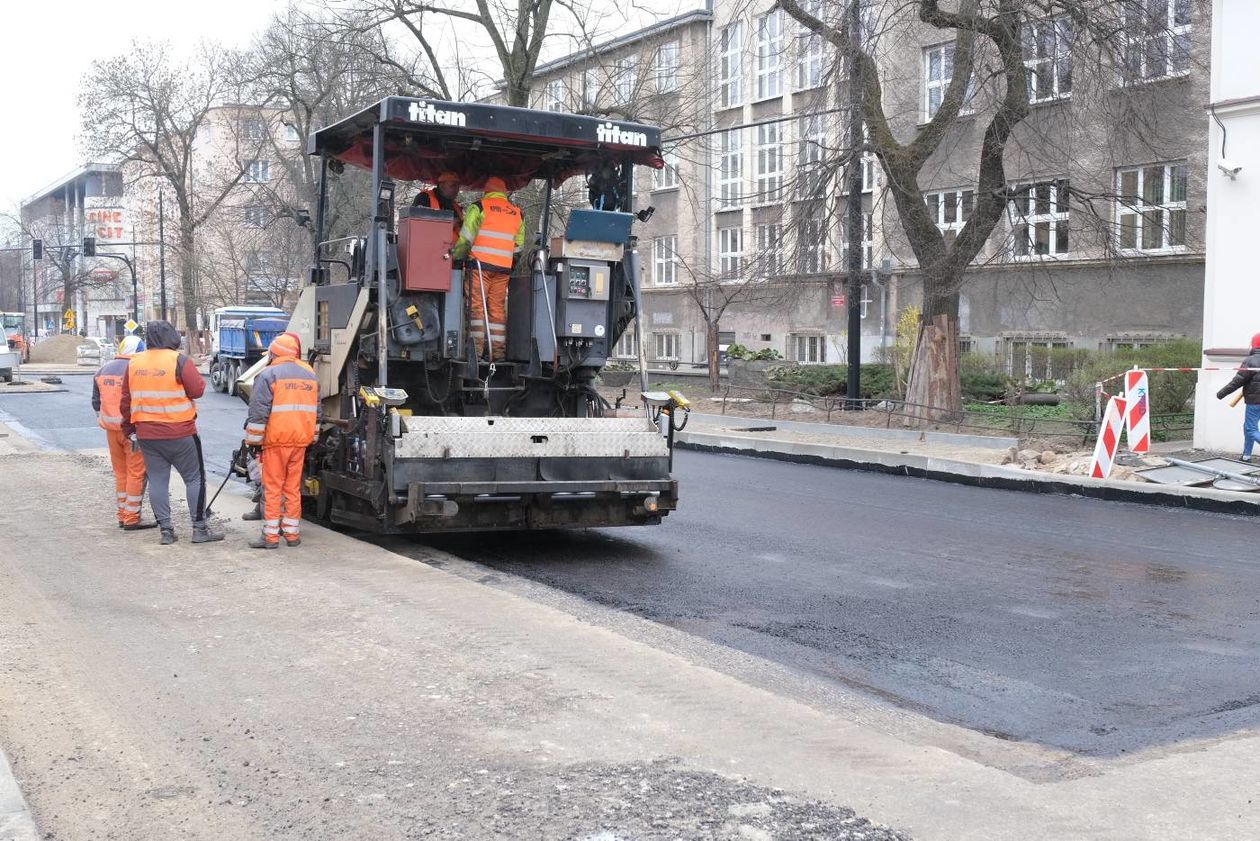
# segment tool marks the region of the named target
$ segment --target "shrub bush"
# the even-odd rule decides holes
[[[961,372],[961,388],[963,400],[970,402],[990,402],[1002,399],[1007,396],[1010,386],[1010,380],[1002,373],[971,370],[964,368]]]
[[[1090,353],[1087,362],[1074,370],[1067,378],[1061,392],[1077,417],[1092,418],[1094,413],[1094,392],[1096,383],[1122,373],[1136,366],[1144,368],[1173,367],[1198,367],[1201,359],[1201,344],[1195,340],[1175,340],[1141,348],[1094,352]],[[1151,415],[1181,414],[1189,411],[1188,402],[1194,392],[1197,379],[1195,373],[1153,372],[1149,375]],[[1109,393],[1118,393],[1123,387],[1117,382],[1110,385]]]
[[[786,367],[774,369],[770,375],[771,385],[786,390],[821,396],[847,396],[847,365],[810,365],[790,368]],[[897,392],[893,365],[877,363],[863,364],[860,369],[861,387],[861,398],[867,400],[877,400],[895,397]]]

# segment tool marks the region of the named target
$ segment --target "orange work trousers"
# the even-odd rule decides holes
[[[261,457],[263,492],[263,538],[270,543],[278,543],[282,532],[287,542],[298,540],[301,511],[301,481],[306,447],[294,447],[270,446],[262,448]]]
[[[502,361],[506,358],[506,309],[510,271],[482,266],[479,271],[476,263],[470,264],[469,287],[469,331],[474,341],[478,357]],[[484,351],[488,333],[493,353],[489,358]]]
[[[132,452],[130,441],[121,429],[106,429],[107,438],[115,484],[117,504],[117,519],[119,523],[127,525],[139,522],[140,518],[145,476],[145,464],[142,452]]]

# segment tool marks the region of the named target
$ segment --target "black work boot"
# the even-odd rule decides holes
[[[273,542],[269,541],[262,537],[258,537],[250,540],[248,544],[249,548],[257,549],[272,550],[278,549],[279,545],[278,541]]]
[[[263,517],[261,506],[262,504],[256,503],[253,509],[243,514],[241,519],[247,521],[260,521]]]
[[[215,542],[224,540],[225,536],[223,532],[211,532],[206,522],[200,523],[194,523],[193,529],[193,533],[191,542],[195,544]]]
[[[169,545],[174,543],[178,540],[172,527],[161,527],[160,545]]]

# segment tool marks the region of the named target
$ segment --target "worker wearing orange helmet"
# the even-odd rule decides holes
[[[460,179],[453,171],[444,171],[438,177],[434,187],[420,192],[413,201],[413,207],[422,207],[438,210],[445,210],[453,213],[455,234],[457,235],[463,224],[464,211],[458,201],[458,195],[460,191]]]
[[[477,356],[500,362],[506,358],[506,307],[509,281],[514,259],[523,249],[525,238],[525,225],[522,211],[508,199],[506,185],[502,178],[492,177],[486,179],[483,198],[466,210],[462,227],[452,253],[455,259],[469,259],[468,285],[469,289],[469,330],[477,349]]]
[[[138,447],[133,447],[123,429],[123,419],[121,405],[123,388],[131,357],[145,350],[145,343],[139,336],[127,335],[121,340],[115,358],[101,366],[93,379],[92,405],[97,412],[98,424],[106,433],[116,491],[118,527],[130,531],[155,528],[159,524],[141,520],[141,508],[146,474],[144,456]]]
[[[250,548],[269,549],[278,548],[282,534],[288,546],[300,545],[301,482],[306,449],[315,439],[321,414],[317,376],[312,368],[301,359],[300,341],[296,335],[286,332],[276,337],[269,345],[270,363],[254,380],[245,430],[244,445],[261,450],[263,494],[263,528],[261,537],[249,543]]]

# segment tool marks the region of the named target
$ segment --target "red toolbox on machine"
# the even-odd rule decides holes
[[[450,292],[452,264],[448,254],[454,243],[453,214],[447,211],[416,207],[408,209],[398,225],[398,262],[403,291],[412,292]]]

